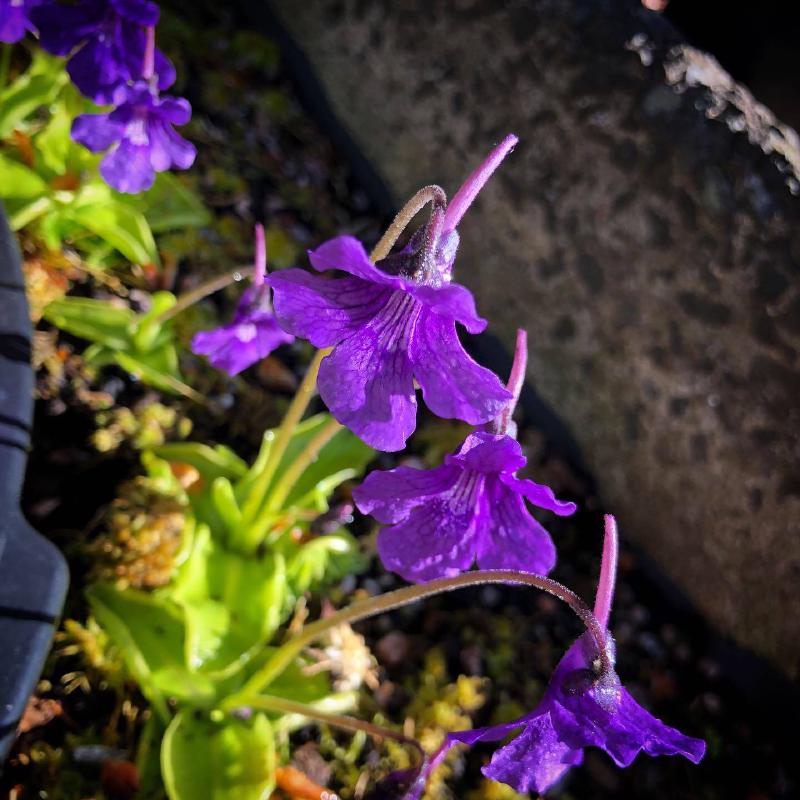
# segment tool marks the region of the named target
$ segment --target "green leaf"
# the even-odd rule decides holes
[[[75,203],[69,207],[67,212],[71,220],[87,229],[111,245],[132,262],[139,264],[159,264],[160,260],[152,232],[143,214],[132,206],[113,197],[109,189],[107,194],[101,187],[93,185],[83,189],[76,198]]]
[[[10,159],[0,154],[0,195],[5,199],[16,199],[30,201],[39,198],[49,190],[46,183],[34,170],[19,162]]]
[[[169,172],[163,172],[158,174],[152,188],[140,195],[132,196],[129,202],[134,203],[145,216],[153,232],[159,233],[191,227],[200,227],[210,224],[211,217],[201,200],[180,178]]]
[[[338,483],[359,474],[374,457],[374,451],[347,429],[343,428],[323,447],[315,461],[305,470],[290,491],[284,504],[284,508],[304,504],[314,490],[322,486],[324,498],[328,497]],[[300,454],[316,434],[332,417],[324,413],[309,418],[298,425],[284,453],[272,482],[273,487],[280,475]],[[241,504],[252,486],[259,463],[259,458],[250,475],[236,486],[237,496]],[[315,510],[326,510],[314,502],[312,506]],[[267,444],[272,440],[265,438]],[[267,433],[274,436],[274,431]],[[344,470],[349,472],[342,476]]]
[[[219,444],[212,446],[206,444],[194,442],[176,442],[162,445],[155,448],[151,451],[161,458],[174,463],[179,462],[188,464],[196,468],[204,479],[209,482],[218,477],[234,479],[243,477],[247,471],[247,465],[234,451],[224,445]]]
[[[244,721],[229,717],[217,724],[189,712],[180,712],[167,729],[162,746],[162,773],[169,800],[268,800],[275,787],[275,743],[271,726],[265,714],[258,712],[249,720]]]
[[[115,306],[106,301],[88,298],[66,297],[49,303],[44,312],[44,317],[53,324],[69,333],[113,349],[124,349],[130,347],[130,328],[136,318],[134,312],[128,307]]]
[[[55,215],[50,212],[53,208],[53,200],[48,196],[41,196],[35,200],[14,208],[9,207],[9,225],[13,231],[18,231],[38,219],[49,213],[49,217],[45,217],[46,222]],[[52,249],[59,249],[61,242],[61,237],[54,235],[55,229],[53,224],[49,229],[44,231],[45,243]]]
[[[242,524],[242,514],[235,497],[233,487],[229,479],[219,476],[211,483],[211,495],[216,511],[229,534],[235,535]]]
[[[177,299],[171,292],[160,291],[154,293],[151,297],[151,307],[144,313],[137,317],[132,334],[132,339],[136,349],[140,353],[151,353],[175,339],[170,319],[162,323],[160,317],[176,305]]]
[[[34,137],[33,142],[34,147],[44,168],[57,175],[61,175],[67,170],[67,160],[73,145],[70,136],[72,117],[60,102],[52,114],[50,120],[43,130]]]
[[[109,584],[97,584],[88,589],[87,596],[94,615],[120,650],[131,675],[137,680],[146,696],[162,713],[166,714],[165,698],[171,696],[198,704],[210,701],[214,695],[214,685],[201,675],[194,675],[187,669],[184,656],[186,629],[179,607],[158,593],[149,594],[132,589],[120,590]]]
[[[314,538],[303,545],[287,560],[287,577],[294,592],[300,594],[309,590],[318,590],[348,575],[360,572],[367,567],[368,560],[360,550],[357,540],[343,529],[339,532]]]
[[[366,466],[374,457],[374,451],[353,433],[344,427],[332,438],[320,452],[316,460],[305,470],[288,495],[284,506],[289,507],[305,496],[322,482],[345,469],[352,470],[353,475],[360,474]],[[332,418],[327,414],[320,414],[305,421],[298,427],[297,434],[291,441],[286,453],[279,466],[278,473],[287,467],[301,451],[322,426]]]
[[[277,227],[269,226],[265,233],[265,241],[270,263],[274,267],[279,269],[294,266],[301,251],[297,243],[289,237],[287,233],[282,229]]]
[[[50,103],[55,97],[60,89],[68,80],[64,67],[63,59],[54,58],[39,50],[35,50],[32,63],[26,72],[0,93],[0,139],[5,138],[24,120],[37,109]]]
[[[174,347],[167,350],[144,354],[133,354],[119,350],[114,352],[114,359],[120,367],[139,380],[146,384],[168,393],[192,397],[196,393],[187,385],[183,381],[177,370],[177,354]]]
[[[207,526],[199,526],[190,555],[180,568],[175,581],[169,589],[170,597],[183,608],[187,622],[187,662],[195,669],[218,673],[231,665],[238,666],[243,654],[266,643],[283,620],[287,609],[287,590],[284,561],[281,556],[256,557],[243,555],[226,549],[210,532]]]

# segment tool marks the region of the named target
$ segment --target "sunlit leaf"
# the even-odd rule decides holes
[[[170,800],[268,800],[275,787],[275,748],[273,731],[265,714],[257,712],[246,722],[229,716],[220,724],[188,712],[180,712],[172,722],[163,739],[161,763],[165,786]]]
[[[158,708],[165,710],[164,699],[171,696],[200,704],[213,698],[214,686],[202,676],[193,676],[187,668],[184,655],[186,631],[182,614],[177,605],[155,593],[146,593],[131,589],[121,590],[107,584],[98,584],[89,588],[87,594],[92,612],[118,647],[131,674],[141,686],[143,691]]]
[[[233,488],[229,479],[221,476],[214,479],[211,485],[211,496],[217,513],[229,533],[234,535],[242,525],[242,514],[235,497]]]
[[[210,223],[211,216],[200,199],[179,177],[169,172],[162,172],[157,175],[153,187],[140,195],[125,196],[126,201],[136,205],[145,216],[153,232],[158,233],[190,227],[201,227]]]
[[[72,142],[70,135],[72,117],[62,103],[58,103],[48,123],[43,130],[33,138],[33,143],[39,160],[46,170],[61,176],[66,170],[68,157],[72,148]]]
[[[135,208],[113,197],[109,190],[107,196],[98,186],[91,186],[81,191],[74,204],[70,206],[67,212],[70,219],[84,227],[110,244],[133,263],[142,264],[159,264],[160,260],[152,232],[143,214]]]
[[[374,452],[349,430],[343,428],[321,449],[314,462],[307,467],[291,489],[283,506],[287,508],[306,498],[322,483],[345,470],[353,471],[345,479],[361,473],[374,456]],[[299,455],[321,428],[331,420],[330,414],[319,414],[304,421],[297,426],[277,469],[272,482],[273,487],[280,476]],[[258,461],[251,475],[235,487],[241,503],[245,494],[249,491],[258,468]],[[330,494],[338,483],[326,484],[326,494]]]
[[[26,200],[30,201],[38,198],[46,192],[48,188],[46,183],[34,170],[22,163],[15,161],[0,154],[0,198],[9,199]]]
[[[338,580],[349,574],[357,573],[365,569],[368,561],[360,549],[357,540],[343,529],[339,532],[314,538],[302,545],[287,561],[287,577],[294,592],[300,594],[309,590],[317,590]]]
[[[68,79],[63,60],[48,55],[40,50],[35,50],[33,60],[28,70],[0,93],[0,138],[5,138],[22,122],[35,111],[51,102]]]
[[[182,462],[195,467],[206,481],[212,481],[218,477],[225,477],[229,479],[241,478],[247,472],[247,464],[229,448],[224,445],[219,444],[212,446],[206,444],[194,442],[175,442],[165,444],[152,449],[156,455],[171,462]]]
[[[285,617],[287,606],[287,592],[284,562],[281,556],[258,557],[230,551],[212,536],[207,527],[201,526],[197,531],[192,551],[180,568],[176,580],[169,590],[171,598],[183,608],[187,618],[187,659],[192,668],[212,672],[223,670],[252,648],[266,643]]]
[[[48,321],[67,332],[114,349],[122,349],[130,347],[130,327],[136,318],[134,312],[126,306],[117,306],[105,301],[90,298],[66,297],[49,303],[44,312],[44,316]]]

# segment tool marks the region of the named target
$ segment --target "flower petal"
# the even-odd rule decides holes
[[[189,101],[181,97],[163,97],[158,104],[158,114],[159,118],[166,122],[176,125],[183,125],[189,122],[191,118],[192,110]]]
[[[438,287],[429,285],[411,286],[407,290],[435,313],[445,318],[453,319],[464,325],[469,332],[474,334],[482,332],[487,326],[488,322],[477,314],[473,295],[466,287],[452,282]]]
[[[286,269],[268,276],[265,281],[272,286],[274,291],[274,309],[281,327],[299,337],[308,339],[317,347],[328,347],[353,334],[372,320],[386,305],[392,292],[388,289],[357,278],[326,279],[298,269]]]
[[[32,27],[28,19],[27,12],[24,6],[17,6],[11,5],[7,2],[0,2],[0,42],[9,43],[15,43],[24,37],[28,29]]]
[[[512,491],[496,478],[488,478],[486,487],[491,515],[490,524],[480,543],[477,558],[480,569],[501,569],[518,570],[545,575],[554,567],[556,560],[556,551],[550,535],[529,513],[521,496]]]
[[[100,104],[123,102],[125,94],[124,83],[129,77],[127,69],[123,62],[119,60],[112,37],[107,38],[93,37],[68,60],[67,71],[72,81],[82,94]]]
[[[520,734],[495,752],[489,764],[482,769],[483,774],[493,780],[508,784],[518,792],[544,792],[558,780],[572,766],[579,765],[583,759],[582,749],[572,749],[562,741],[553,726],[550,713],[546,712],[531,719]]]
[[[125,130],[125,125],[110,119],[108,114],[83,114],[76,117],[72,124],[71,131],[71,136],[73,140],[81,144],[91,151],[96,153],[104,151],[123,138]]]
[[[266,318],[240,321],[211,330],[195,334],[191,343],[191,348],[194,353],[208,356],[210,363],[217,368],[233,376],[264,358],[282,344],[292,342],[294,337],[279,328],[274,319]]]
[[[324,271],[334,269],[344,271],[362,279],[379,284],[401,288],[408,282],[399,277],[390,275],[382,271],[370,262],[368,255],[361,242],[354,237],[345,235],[336,237],[322,244],[315,250],[309,252],[309,258],[312,265],[317,271]]]
[[[559,701],[573,716],[564,723],[555,722],[561,738],[571,746],[596,746],[606,751],[618,766],[625,767],[631,764],[639,752],[643,751],[649,755],[682,755],[694,763],[698,763],[704,757],[706,746],[704,741],[684,735],[676,729],[666,725],[639,705],[625,688],[621,688],[619,707],[613,712],[606,711],[588,694],[572,696],[560,691]]]
[[[474,561],[476,540],[484,527],[486,513],[481,497],[477,503],[468,504],[462,508],[454,507],[449,497],[432,499],[414,510],[407,519],[393,526],[382,529],[377,540],[378,553],[385,568],[395,572],[409,582],[421,582],[456,575],[469,569]]]
[[[386,451],[402,450],[415,427],[417,407],[411,367],[406,350],[397,341],[386,336],[385,330],[370,324],[338,344],[330,355],[321,362],[318,383],[320,395],[335,418],[374,448]],[[287,326],[281,315],[276,292],[275,309],[282,326],[297,334],[296,325]]]
[[[174,167],[180,169],[188,169],[194,162],[196,155],[196,149],[194,145],[185,139],[172,129],[171,125],[159,119],[152,119],[148,126],[151,165],[156,172],[161,172]]]
[[[500,480],[511,490],[526,497],[532,504],[540,508],[548,510],[560,516],[570,516],[577,510],[577,506],[574,502],[558,500],[550,487],[535,482],[529,479],[520,479],[508,474],[500,475]]]
[[[51,54],[63,56],[67,54],[85,38],[96,32],[103,20],[107,5],[105,0],[88,0],[80,5],[70,5],[51,3],[44,4],[31,10],[30,17],[39,32],[39,44]]]
[[[153,26],[157,24],[159,17],[159,9],[157,4],[153,2],[138,0],[109,0],[116,13],[136,24],[144,27]]]
[[[456,454],[450,455],[445,458],[446,463],[460,463],[466,468],[485,473],[511,473],[524,467],[527,463],[521,447],[515,439],[503,434],[495,434],[484,431],[477,431],[467,436]]]
[[[421,470],[403,466],[387,471],[374,471],[368,475],[364,482],[353,490],[352,495],[360,511],[371,515],[384,524],[396,523],[405,518],[411,513],[412,509],[426,501],[451,489],[462,472],[457,466],[444,465],[431,470]]]
[[[413,364],[414,374],[422,389],[425,402],[434,413],[441,417],[461,419],[471,424],[485,423],[497,416],[511,398],[511,394],[504,388],[495,374],[475,362],[464,350],[455,331],[455,323],[426,309],[422,310],[409,346],[409,355]]]
[[[172,61],[157,47],[154,54],[154,68],[158,78],[158,86],[159,90],[164,91],[168,89],[175,83],[177,75],[175,67]]]
[[[150,149],[148,145],[142,145],[134,144],[127,140],[123,140],[118,146],[110,151],[101,162],[100,171],[103,178],[109,185],[121,192],[132,193],[137,193],[148,189],[154,182],[155,174],[150,161]]]

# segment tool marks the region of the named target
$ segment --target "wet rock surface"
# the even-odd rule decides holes
[[[451,192],[501,135],[514,130],[522,141],[463,222],[458,278],[476,292],[479,308],[508,345],[518,325],[528,328],[532,348],[529,379],[570,427],[609,507],[618,513],[624,535],[638,542],[721,630],[777,662],[792,676],[800,671],[800,479],[798,471],[798,348],[800,341],[798,139],[710,58],[686,45],[668,24],[636,3],[539,0],[527,2],[363,3],[328,1],[302,5],[278,0],[272,6],[311,61],[330,96],[334,109],[400,200],[433,179]]]

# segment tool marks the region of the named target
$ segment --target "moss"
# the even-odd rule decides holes
[[[92,579],[112,581],[121,587],[131,586],[142,589],[153,589],[167,584],[172,576],[174,561],[180,547],[186,520],[183,505],[178,499],[164,493],[151,478],[140,476],[123,484],[119,495],[111,504],[106,514],[101,534],[87,546],[86,551],[93,560]]]
[[[126,441],[137,451],[158,446],[170,439],[183,439],[191,432],[192,422],[175,408],[158,402],[149,401],[140,404],[132,410],[126,407],[117,407],[110,410],[101,412],[96,415],[97,428],[92,437],[92,443],[99,452],[110,452],[119,448]]]

